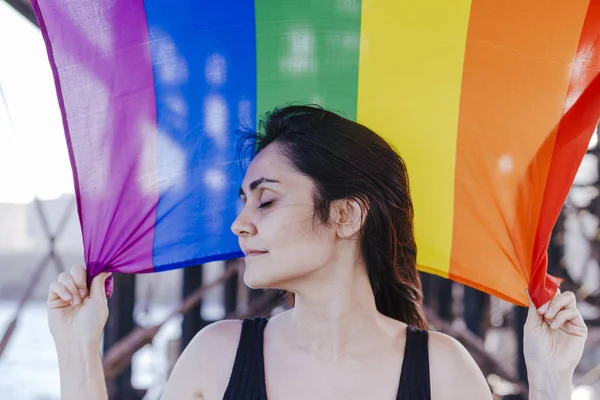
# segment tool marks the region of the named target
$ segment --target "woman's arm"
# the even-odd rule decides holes
[[[73,344],[57,346],[57,350],[60,374],[61,398],[64,400],[86,399],[87,400],[104,400],[108,399],[106,388],[102,363],[100,355],[100,343],[73,343]]]
[[[94,278],[89,293],[86,282],[86,270],[81,266],[76,266],[71,269],[70,273],[64,272],[50,285],[47,304],[49,328],[54,339],[59,363],[61,394],[61,400],[107,400],[107,394],[100,353],[100,345],[102,332],[108,316],[108,310],[105,292],[105,281],[111,274],[103,273]]]
[[[111,273],[103,273],[94,278],[88,294],[86,281],[87,275],[85,268],[81,266],[74,266],[69,273],[63,273],[50,285],[47,305],[49,327],[55,342],[58,357],[62,400],[108,400],[100,349],[101,335],[108,316],[107,298],[105,292],[105,282]],[[163,400],[217,398],[225,391],[234,361],[241,330],[241,321],[220,321],[207,327],[198,333],[179,359],[172,373],[164,394]]]
[[[545,376],[529,376],[529,400],[570,400],[572,393],[572,379],[565,377],[547,375]]]
[[[224,320],[210,325],[201,330],[193,339],[181,355],[172,371],[161,400],[194,400],[222,398],[227,386],[233,365],[240,337],[242,321],[237,320]]]
[[[577,308],[575,295],[571,292],[558,293],[552,300],[537,310],[530,299],[529,311],[524,331],[524,354],[528,372],[530,392],[530,400],[570,400],[571,396],[572,380],[575,369],[581,359],[587,334],[587,328]]]

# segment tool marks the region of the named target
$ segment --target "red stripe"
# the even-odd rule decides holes
[[[548,301],[554,296],[561,280],[547,275],[547,251],[552,230],[565,201],[579,166],[574,160],[581,160],[585,154],[591,137],[600,117],[600,1],[591,0],[589,5],[583,27],[567,95],[567,102],[564,115],[559,124],[540,214],[535,238],[529,289],[534,305],[540,306]],[[572,105],[572,99],[577,99]]]

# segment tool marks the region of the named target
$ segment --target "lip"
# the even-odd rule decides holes
[[[246,257],[253,257],[261,255],[268,253],[269,252],[262,250],[250,249],[246,249],[243,251]]]

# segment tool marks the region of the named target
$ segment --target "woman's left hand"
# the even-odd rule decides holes
[[[536,310],[530,299],[529,311],[524,330],[524,353],[530,380],[534,376],[538,379],[544,380],[549,379],[562,379],[571,381],[576,367],[581,359],[588,331],[583,319],[577,308],[575,295],[571,292],[558,293],[553,299]]]

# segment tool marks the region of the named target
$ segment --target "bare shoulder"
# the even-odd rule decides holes
[[[241,334],[242,320],[225,320],[211,324],[197,333],[181,355],[174,367],[163,395],[162,400],[168,400],[184,398],[197,399],[208,399],[221,397],[226,389],[234,362]]]
[[[242,320],[223,320],[211,324],[206,327],[196,334],[188,346],[191,350],[196,349],[200,349],[204,352],[211,352],[219,354],[224,351],[226,352],[234,344],[233,353],[235,357],[235,351],[239,342],[242,325]]]
[[[432,400],[475,399],[492,399],[491,391],[483,374],[472,357],[463,345],[455,339],[443,333],[429,331],[429,350],[430,368]]]

